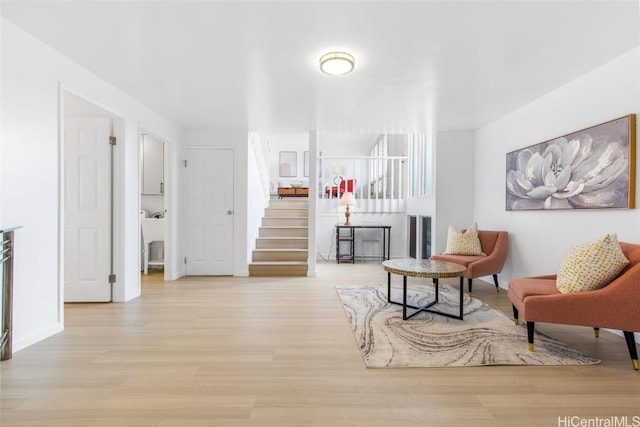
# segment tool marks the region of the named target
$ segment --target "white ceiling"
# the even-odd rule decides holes
[[[640,16],[638,0],[616,1],[422,1],[326,2],[112,1],[39,2],[2,0],[0,12],[5,17],[143,103],[186,128],[211,129],[217,128],[288,132],[318,131],[343,133],[420,132],[435,126],[438,130],[473,129],[490,122],[639,45]],[[326,76],[319,71],[318,58],[333,49],[344,49],[356,56],[355,72],[342,77]]]

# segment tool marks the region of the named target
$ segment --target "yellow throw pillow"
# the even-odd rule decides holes
[[[455,226],[450,224],[448,231],[447,245],[444,254],[457,255],[480,255],[485,256],[482,250],[477,230],[477,224],[475,223],[464,232],[464,233]]]
[[[616,234],[610,234],[600,239],[571,248],[567,253],[560,266],[556,283],[557,289],[562,293],[569,293],[596,290],[604,287],[616,278],[629,263],[619,245]]]

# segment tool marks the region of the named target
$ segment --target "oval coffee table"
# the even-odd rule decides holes
[[[457,319],[463,320],[463,277],[466,271],[466,266],[448,262],[429,260],[403,259],[395,259],[382,262],[384,270],[388,272],[388,302],[403,306],[403,320],[406,320],[423,311],[434,313]],[[459,300],[459,316],[446,313],[431,309],[432,306],[438,303],[439,293],[439,284],[438,279],[443,278],[452,278],[455,277],[460,277]],[[435,287],[435,299],[424,306],[416,306],[407,304],[407,276],[429,278],[433,279]],[[403,301],[399,302],[391,300],[391,273],[403,275]],[[416,309],[413,313],[407,315],[407,308]]]

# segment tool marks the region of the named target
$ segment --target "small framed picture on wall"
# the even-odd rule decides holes
[[[279,156],[279,177],[297,177],[297,152],[293,151],[280,151]]]

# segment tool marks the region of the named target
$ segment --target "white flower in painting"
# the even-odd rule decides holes
[[[542,154],[525,149],[518,153],[516,167],[507,173],[507,188],[517,199],[512,203],[512,208],[525,209],[549,209],[587,207],[606,207],[615,206],[621,195],[619,189],[611,184],[628,169],[628,159],[625,150],[619,141],[602,144],[595,148],[591,137],[588,135],[569,141],[564,137],[550,142]]]

